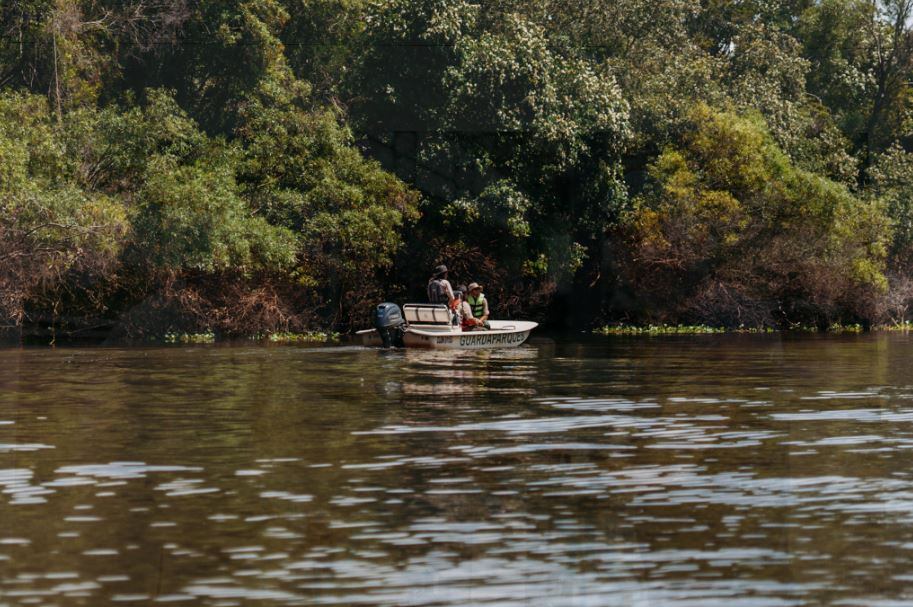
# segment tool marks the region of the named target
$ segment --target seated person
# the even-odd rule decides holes
[[[482,292],[482,286],[476,282],[472,282],[468,287],[466,302],[470,307],[474,318],[479,321],[479,325],[489,328],[488,320],[490,312],[487,300]]]
[[[472,309],[464,296],[466,292],[466,287],[461,285],[457,287],[454,294],[457,301],[456,310],[460,317],[460,325],[464,331],[471,331],[481,326],[482,322],[474,317]]]

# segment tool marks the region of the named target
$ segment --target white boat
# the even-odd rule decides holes
[[[452,349],[468,350],[517,347],[526,341],[530,333],[539,324],[529,321],[517,321],[493,320],[489,321],[490,328],[465,331],[458,326],[452,326],[452,315],[447,306],[438,304],[404,304],[403,309],[404,323],[396,328],[402,335],[402,344],[406,347]],[[377,328],[358,331],[356,337],[364,346],[384,346],[384,340]]]

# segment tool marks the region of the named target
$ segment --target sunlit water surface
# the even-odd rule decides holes
[[[207,347],[0,350],[0,605],[415,605],[681,606],[902,605],[913,601],[913,336],[882,334],[844,337],[714,336],[663,338],[539,338],[516,350],[459,353],[292,347]]]

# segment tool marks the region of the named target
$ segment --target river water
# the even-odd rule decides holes
[[[656,606],[905,605],[913,602],[913,335],[878,334],[841,336],[706,336],[655,338],[541,337],[516,350],[457,353],[370,350],[356,347],[236,346],[0,350],[0,605],[351,605]]]

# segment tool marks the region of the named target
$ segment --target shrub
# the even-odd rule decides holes
[[[629,286],[639,293],[649,316],[661,319],[679,316],[687,320],[725,326],[805,323],[820,324],[874,316],[873,299],[885,289],[884,265],[890,229],[882,205],[854,197],[845,187],[794,167],[773,141],[759,118],[719,112],[703,105],[695,107],[678,145],[666,148],[650,166],[648,186],[626,219],[625,232],[631,248],[624,265]]]

